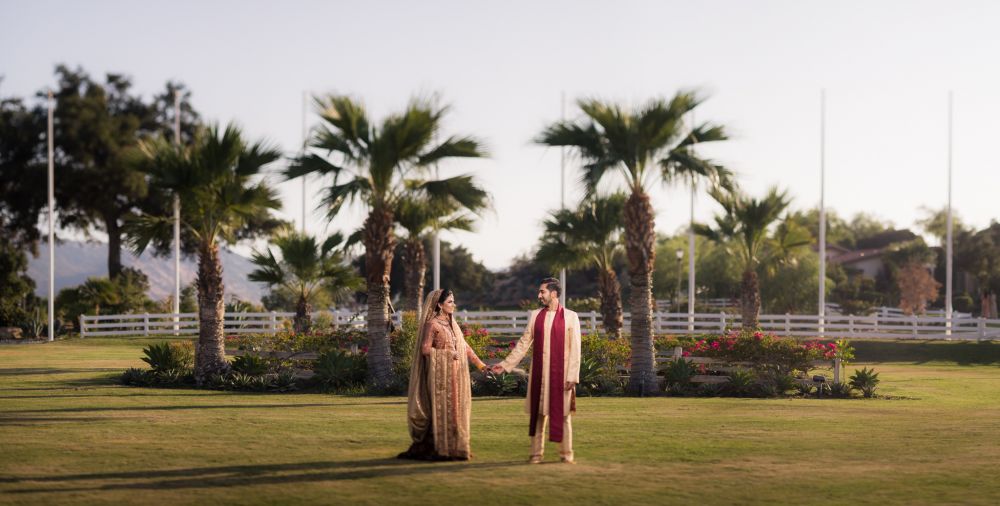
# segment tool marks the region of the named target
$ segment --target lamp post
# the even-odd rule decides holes
[[[675,295],[675,301],[677,305],[677,311],[680,312],[681,310],[681,306],[679,297],[680,293],[680,289],[682,272],[682,262],[684,255],[683,249],[676,249],[677,269],[677,277]]]

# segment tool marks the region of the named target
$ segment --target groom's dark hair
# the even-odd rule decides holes
[[[561,295],[561,286],[559,280],[555,278],[549,277],[541,281],[540,285],[545,285],[547,290],[556,292]]]

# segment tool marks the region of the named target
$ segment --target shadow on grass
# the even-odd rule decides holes
[[[105,421],[105,419],[100,417],[55,417],[33,416],[16,416],[10,417],[4,416],[0,416],[0,426],[36,426],[41,423],[58,422],[90,422]]]
[[[492,469],[524,465],[522,461],[494,462],[467,462],[433,463],[386,458],[354,461],[335,461],[232,466],[111,473],[100,473],[53,476],[49,475],[0,478],[0,483],[19,483],[32,482],[55,483],[104,480],[132,480],[126,483],[113,483],[89,487],[13,489],[10,493],[74,492],[100,490],[162,490],[196,488],[233,487],[256,485],[308,483],[314,482],[352,480],[371,478],[457,472],[473,469]],[[135,480],[153,480],[140,482]]]
[[[121,369],[111,368],[88,368],[70,369],[40,368],[6,368],[0,370],[0,376],[38,375],[72,374],[75,373],[110,372],[121,372]]]
[[[41,409],[10,411],[6,413],[65,413],[88,412],[117,412],[140,411],[174,411],[220,409],[279,409],[321,407],[333,408],[386,405],[405,405],[407,401],[389,401],[387,402],[352,403],[310,403],[288,404],[241,404],[154,406],[95,407],[81,407]],[[4,416],[0,412],[0,417]]]
[[[952,362],[959,365],[983,365],[1000,364],[1000,341],[980,341],[976,342],[964,341],[909,341],[857,340],[850,342],[855,349],[856,361],[861,362],[891,363],[896,362],[918,364],[925,364],[931,362]]]

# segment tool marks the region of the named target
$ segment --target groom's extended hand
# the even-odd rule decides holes
[[[576,383],[567,381],[565,384],[565,389],[566,391],[570,391],[574,389],[576,385]]]
[[[490,367],[490,371],[494,374],[499,374],[505,371],[503,368],[500,364],[496,364]]]

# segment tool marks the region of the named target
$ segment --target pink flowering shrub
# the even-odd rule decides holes
[[[720,335],[705,335],[701,336],[688,345],[683,347],[683,356],[692,356],[718,358],[728,362],[744,362],[756,369],[774,369],[788,373],[795,371],[807,372],[812,368],[810,362],[817,360],[832,360],[838,356],[838,345],[834,343],[825,343],[818,341],[801,342],[790,338],[783,338],[759,331],[743,331],[735,329]]]

